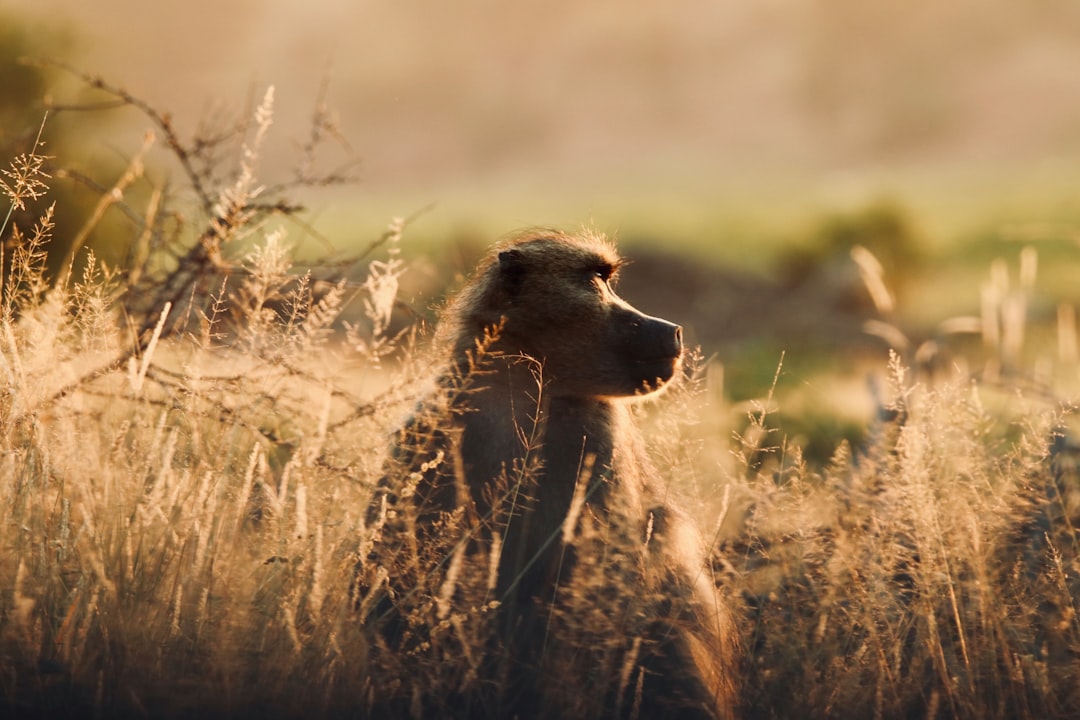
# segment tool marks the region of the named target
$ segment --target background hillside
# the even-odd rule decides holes
[[[791,0],[726,4],[689,0],[661,3],[576,2],[506,3],[482,0],[463,3],[309,2],[206,2],[152,6],[125,0],[78,3],[67,0],[40,0],[8,11],[71,28],[70,58],[172,113],[179,127],[191,127],[252,89],[274,83],[281,97],[280,132],[300,137],[325,71],[343,134],[363,164],[364,193],[419,193],[457,213],[460,193],[490,193],[527,204],[532,194],[589,207],[578,192],[592,193],[595,210],[622,192],[657,193],[656,206],[673,194],[694,201],[734,205],[741,193],[800,188],[795,203],[857,201],[862,194],[904,189],[912,175],[969,193],[995,183],[1007,194],[1054,173],[1069,172],[1080,143],[1080,93],[1072,70],[1080,59],[1080,10],[1072,2],[879,2]],[[285,162],[288,148],[265,162]]]

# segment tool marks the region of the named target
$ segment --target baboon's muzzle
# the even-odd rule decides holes
[[[682,327],[662,319],[634,312],[635,317],[630,318],[630,330],[628,339],[632,348],[632,353],[638,361],[672,360],[681,357],[683,351],[682,336]]]
[[[666,357],[673,358],[677,358],[681,357],[683,351],[682,334],[682,327],[661,319],[649,318],[656,327],[653,331],[659,336],[658,344]]]
[[[644,315],[631,308],[627,323],[626,344],[626,356],[637,372],[642,383],[654,389],[671,379],[677,368],[683,352],[682,327],[662,319]]]

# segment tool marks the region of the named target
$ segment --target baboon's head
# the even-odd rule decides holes
[[[683,352],[681,327],[642,313],[615,294],[614,285],[622,262],[611,244],[596,234],[570,235],[554,231],[535,231],[497,246],[482,265],[456,310],[471,317],[461,317],[460,331],[474,333],[481,328],[501,323],[499,347],[504,353],[518,353],[540,360],[551,393],[588,397],[612,397],[645,394],[660,388],[675,375]]]

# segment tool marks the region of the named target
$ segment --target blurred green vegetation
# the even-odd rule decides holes
[[[32,151],[39,134],[42,145],[37,152],[48,157],[44,170],[51,178],[48,196],[35,200],[24,201],[24,208],[16,209],[1,238],[4,251],[4,267],[9,268],[14,226],[24,234],[29,233],[49,206],[55,203],[54,230],[48,259],[50,276],[55,276],[69,246],[107,186],[127,161],[115,151],[102,152],[101,139],[113,120],[107,114],[57,111],[49,109],[59,93],[76,104],[86,98],[85,92],[74,89],[56,63],[70,62],[79,52],[78,34],[62,21],[48,22],[29,19],[0,9],[0,152],[9,159]],[[117,247],[124,220],[108,212],[88,240],[86,245],[114,266],[121,263],[126,250]]]

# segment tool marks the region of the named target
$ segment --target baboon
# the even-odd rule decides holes
[[[385,711],[478,717],[729,717],[733,708],[733,629],[691,523],[671,504],[650,461],[626,400],[657,392],[680,372],[683,349],[680,326],[640,313],[612,290],[622,260],[603,236],[532,230],[492,248],[472,279],[443,312],[437,342],[448,348],[449,360],[434,392],[400,431],[367,515],[374,539],[360,564],[357,603],[375,634],[373,652],[384,651],[405,677],[370,690],[372,707]]]

